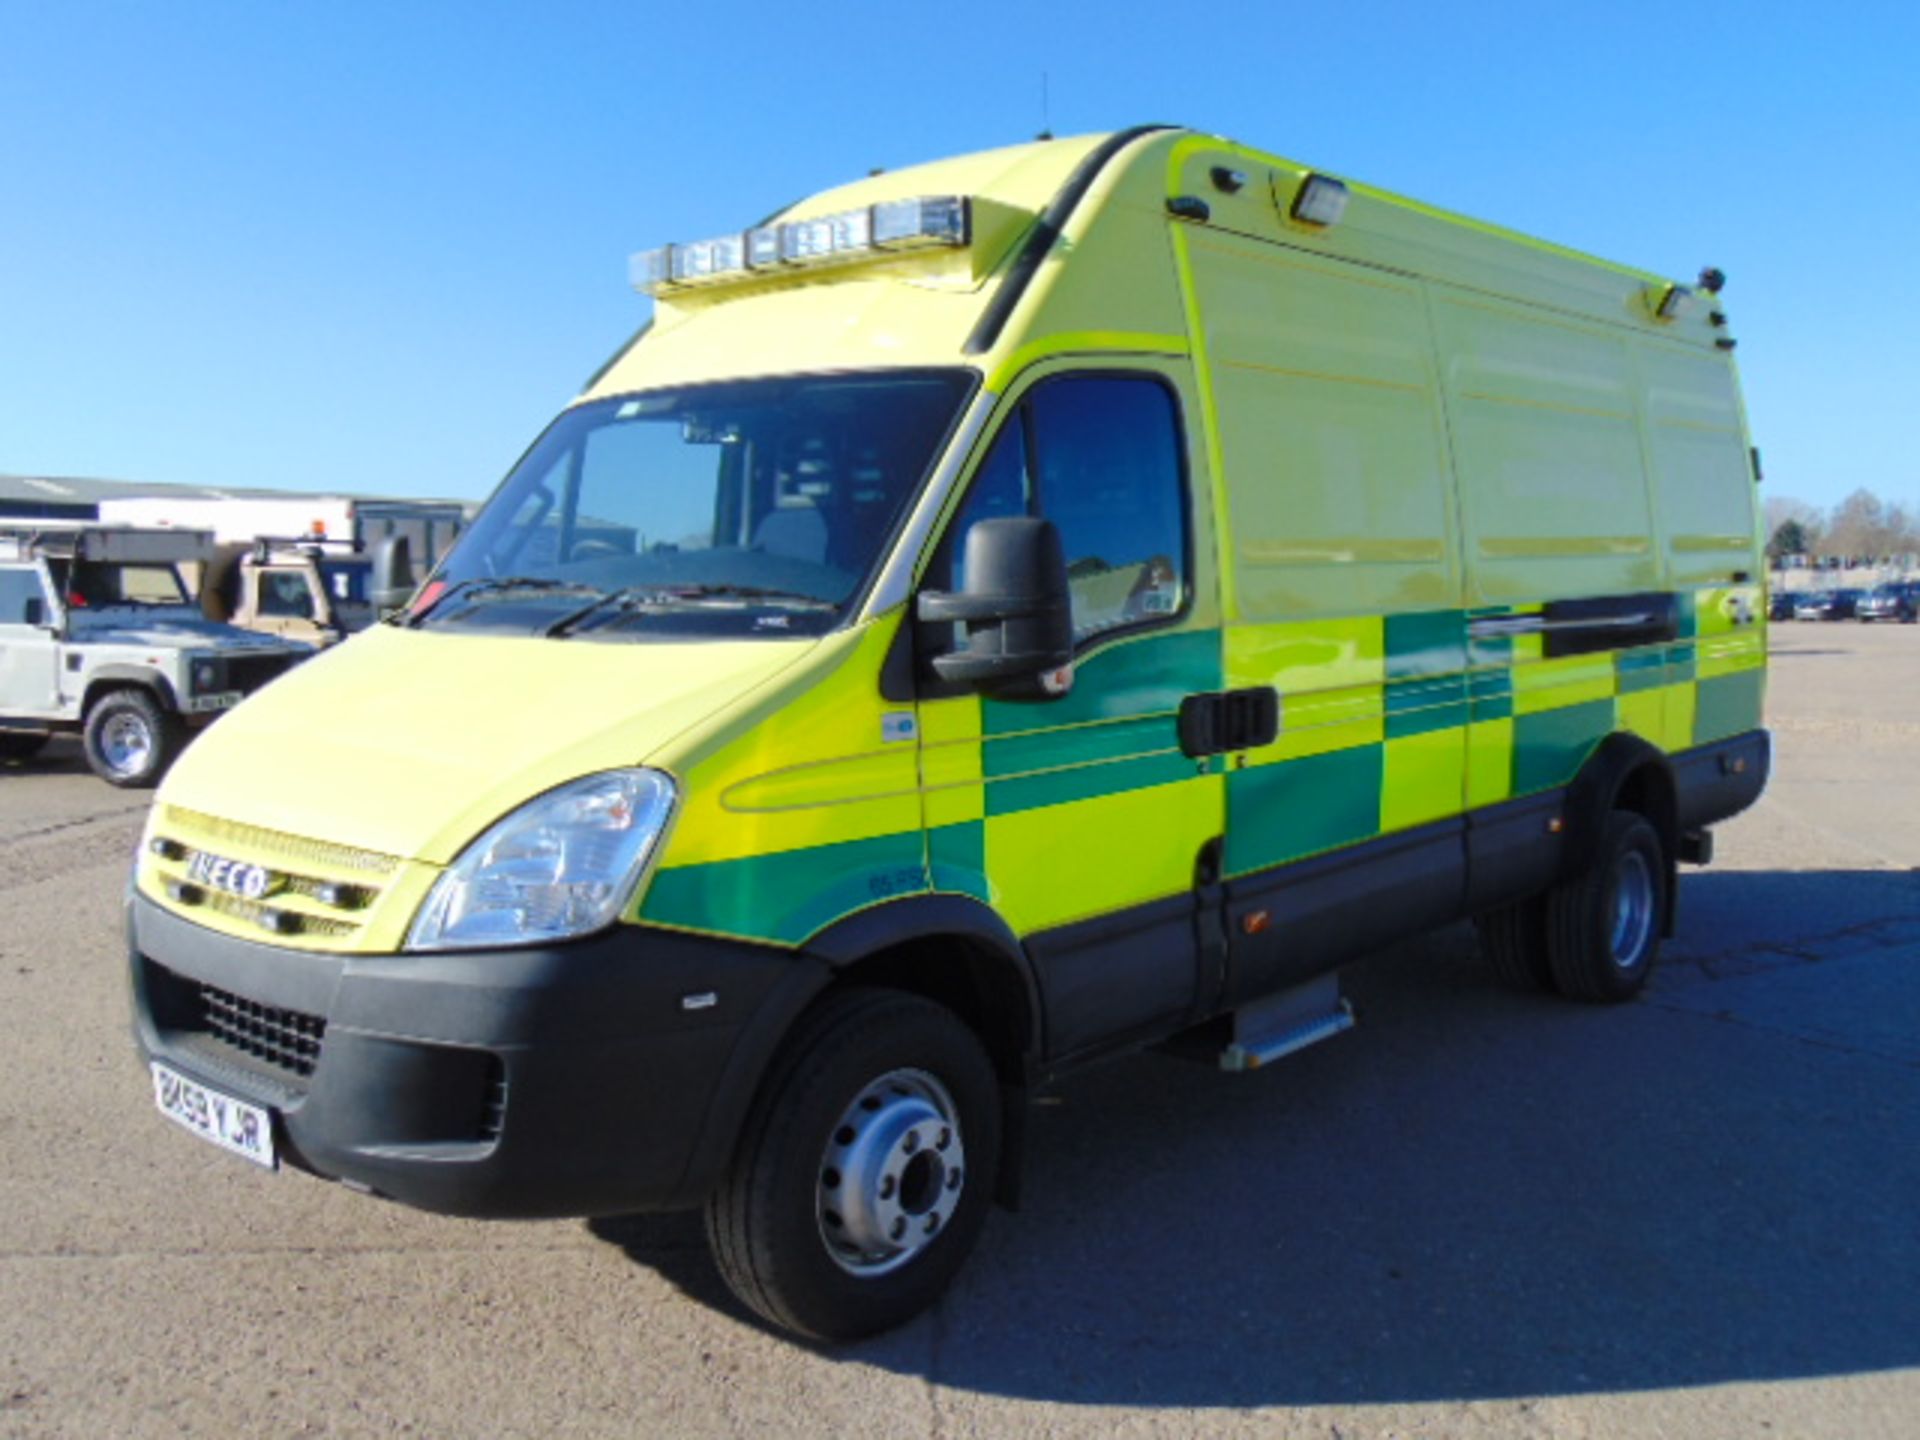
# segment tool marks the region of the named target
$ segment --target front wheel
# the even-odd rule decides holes
[[[1608,816],[1601,849],[1587,870],[1556,885],[1546,896],[1547,958],[1555,987],[1567,998],[1597,1002],[1621,1002],[1632,998],[1643,988],[1657,958],[1670,874],[1658,833],[1643,816],[1617,810]]]
[[[836,1342],[863,1338],[903,1323],[937,1301],[973,1247],[991,1202],[1000,1149],[999,1091],[995,1073],[977,1038],[951,1011],[915,995],[851,988],[829,995],[796,1027],[748,1119],[735,1158],[705,1207],[707,1236],[720,1274],[740,1300],[773,1324],[808,1338]]]
[[[109,783],[122,788],[149,788],[159,781],[180,747],[180,726],[145,689],[126,688],[112,691],[97,701],[86,717],[83,739],[85,754],[91,768]]]

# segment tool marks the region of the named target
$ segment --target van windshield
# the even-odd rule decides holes
[[[617,397],[574,407],[556,421],[507,477],[415,603],[413,623],[584,638],[646,639],[654,636],[818,634],[838,623],[879,561],[972,386],[969,373],[957,370],[816,376],[722,383]]]

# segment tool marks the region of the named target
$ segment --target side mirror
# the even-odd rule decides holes
[[[922,592],[918,599],[917,618],[930,623],[960,623],[966,626],[966,646],[932,658],[933,671],[943,680],[1006,694],[1041,694],[1040,677],[1070,664],[1073,648],[1071,608],[1063,544],[1056,526],[1042,518],[1012,517],[977,521],[966,535],[965,588],[959,592]]]
[[[374,551],[370,581],[370,596],[375,609],[382,614],[402,608],[408,603],[417,585],[411,561],[409,539],[403,534],[390,534],[379,542]]]
[[[42,627],[48,625],[45,600],[37,596],[27,598],[24,602],[21,621],[25,626]]]

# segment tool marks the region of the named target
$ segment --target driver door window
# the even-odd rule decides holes
[[[1187,582],[1187,533],[1179,420],[1172,392],[1155,378],[1130,375],[1075,375],[1044,381],[1032,389],[1006,419],[945,541],[953,589],[964,587],[965,534],[976,521],[1003,516],[1041,515],[1057,525],[1065,548],[1076,642],[1083,645],[1103,635],[1170,619],[1183,608]]]

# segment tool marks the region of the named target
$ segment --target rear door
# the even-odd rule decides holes
[[[954,694],[922,705],[923,761],[934,886],[985,899],[1025,940],[1040,976],[1051,1055],[1066,1055],[1186,1016],[1212,999],[1196,936],[1195,870],[1202,849],[1223,831],[1221,760],[1188,758],[1180,746],[1178,718],[1186,696],[1220,689],[1220,640],[1205,535],[1198,535],[1186,417],[1194,410],[1181,364],[1142,362],[1096,368],[1064,363],[1043,369],[1013,393],[927,575],[931,588],[960,588],[966,531],[979,519],[1018,514],[1043,515],[1059,527],[1066,551],[1076,636],[1072,687],[1064,696],[1017,700]]]

